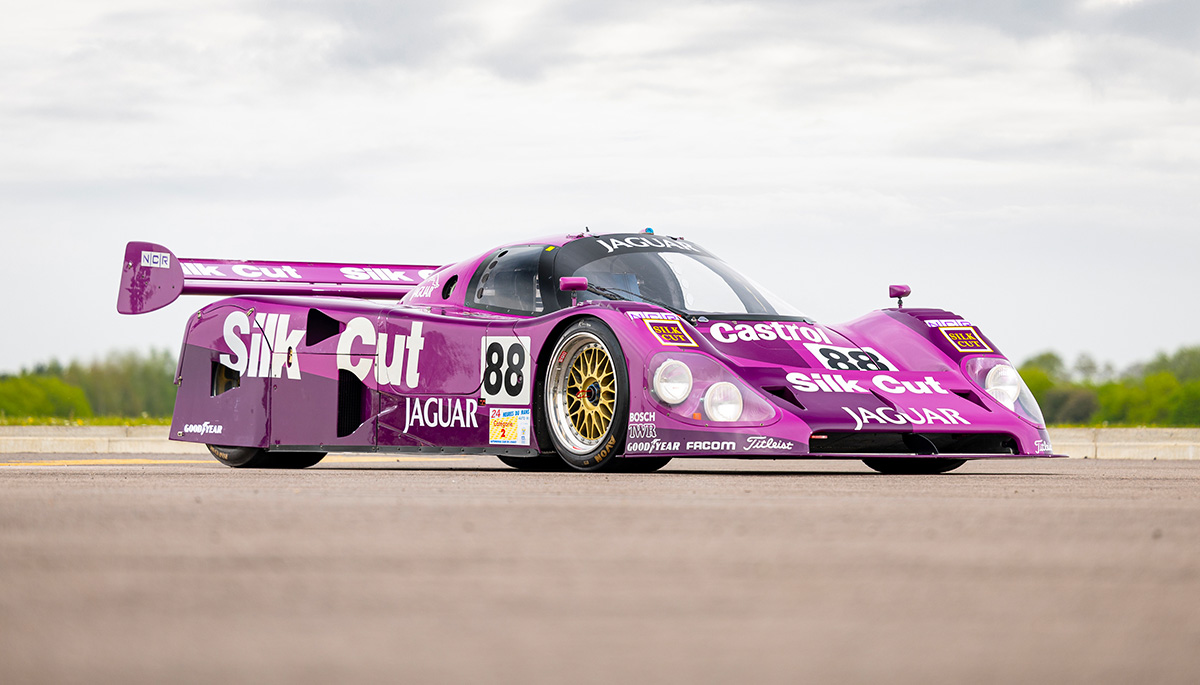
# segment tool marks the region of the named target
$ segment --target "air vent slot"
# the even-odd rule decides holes
[[[307,320],[307,326],[305,344],[310,347],[334,336],[341,332],[341,324],[333,318],[316,309],[309,309]]]
[[[807,409],[796,398],[794,393],[787,386],[764,386],[762,389],[773,397],[782,401],[780,404],[786,408],[794,407],[803,410]]]
[[[338,377],[337,416],[337,437],[345,437],[351,435],[363,423],[364,407],[366,395],[366,386],[349,370],[339,370]]]
[[[990,410],[976,392],[968,390],[954,390],[954,394],[984,409]]]

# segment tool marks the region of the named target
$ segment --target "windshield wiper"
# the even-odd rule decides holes
[[[589,283],[587,290],[605,297],[612,300],[637,301],[658,305],[694,324],[696,323],[696,317],[671,305],[649,298],[634,292],[618,288],[610,288],[594,285]],[[623,296],[619,293],[624,293],[633,296],[636,300]]]

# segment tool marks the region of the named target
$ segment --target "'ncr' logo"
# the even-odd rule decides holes
[[[142,251],[141,256],[140,267],[165,268],[170,268],[170,253],[165,253],[146,251]]]

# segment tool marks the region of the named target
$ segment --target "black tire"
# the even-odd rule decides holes
[[[967,461],[963,459],[941,458],[911,458],[900,457],[896,458],[866,458],[861,461],[870,468],[880,473],[909,475],[920,474],[939,474],[951,471],[963,465]]]
[[[217,460],[228,466],[236,468],[263,468],[302,469],[316,464],[324,458],[325,453],[315,452],[269,452],[263,448],[207,445],[210,452]]]
[[[310,467],[320,462],[326,455],[326,453],[318,452],[280,452],[270,453],[269,451],[268,456],[270,458],[265,468],[288,469],[301,469]]]
[[[671,461],[672,457],[625,457],[616,460],[616,464],[612,467],[614,471],[625,473],[649,473],[657,471],[663,468]]]
[[[545,454],[533,457],[513,457],[496,455],[499,460],[506,465],[521,471],[532,472],[552,472],[565,470],[565,463],[555,454]]]
[[[629,410],[629,389],[627,364],[619,342],[609,327],[597,318],[587,316],[575,322],[564,330],[546,361],[540,374],[536,413],[540,436],[544,436],[562,461],[571,469],[581,471],[596,471],[608,468],[624,450]]]

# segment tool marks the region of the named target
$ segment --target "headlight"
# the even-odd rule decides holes
[[[653,390],[658,399],[669,405],[676,405],[687,399],[691,392],[693,381],[691,370],[685,363],[672,359],[665,362],[658,367],[653,376]]]
[[[984,356],[967,358],[963,363],[963,371],[970,380],[983,389],[998,402],[1007,408],[1028,419],[1039,426],[1045,426],[1045,420],[1036,400],[1017,371],[1008,360],[1002,357]]]
[[[1020,394],[1022,382],[1018,373],[1012,366],[1005,364],[999,364],[988,370],[984,383],[984,389],[998,401],[1010,410],[1015,410],[1017,400]]]
[[[723,381],[711,385],[705,393],[703,399],[705,412],[708,418],[714,421],[729,422],[737,421],[741,416],[743,409],[743,401],[741,392],[731,383]]]

